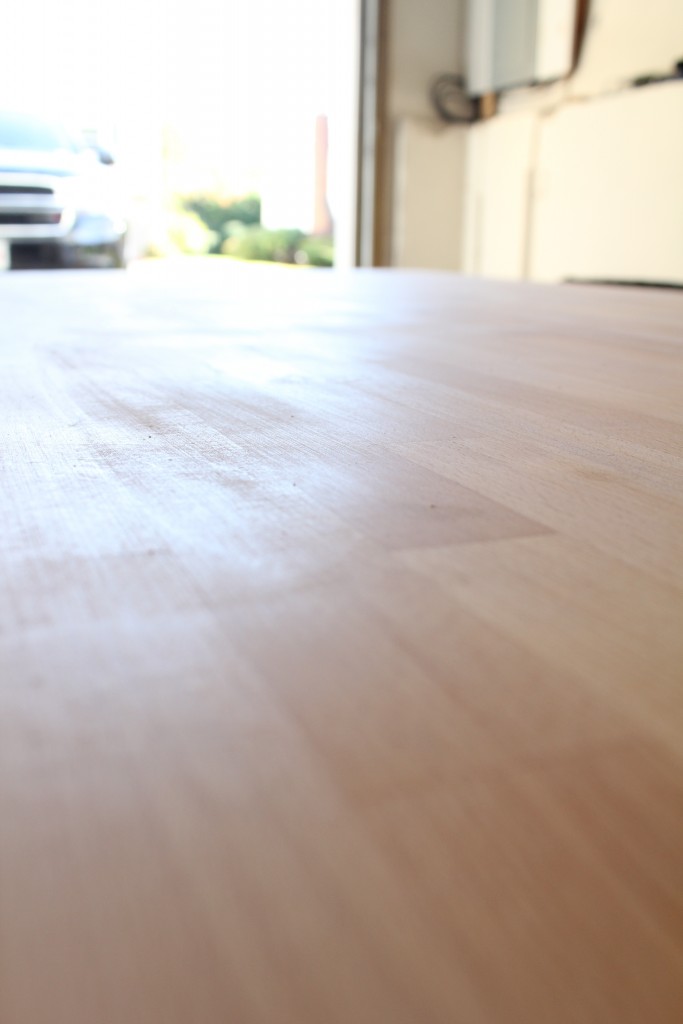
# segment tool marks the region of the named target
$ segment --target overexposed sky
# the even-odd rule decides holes
[[[0,107],[48,108],[84,127],[98,127],[103,142],[115,148],[122,160],[136,165],[140,173],[154,175],[162,142],[178,163],[209,179],[215,172],[235,194],[258,186],[280,161],[284,168],[292,152],[307,142],[317,113],[329,113],[333,97],[334,42],[333,7],[342,0],[112,0],[4,0],[0,49]]]

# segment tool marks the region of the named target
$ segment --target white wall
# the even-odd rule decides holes
[[[683,283],[683,81],[607,95],[588,104],[567,106],[545,121],[540,132],[530,249],[530,277],[553,281],[569,277]]]
[[[673,61],[683,59],[683,3],[679,0],[592,0],[587,36],[581,63],[571,83],[571,92],[576,95],[594,94],[619,87],[643,73],[669,72]]]
[[[560,280],[571,277],[683,282],[683,80],[633,89],[630,82],[637,76],[669,72],[674,62],[683,57],[683,0],[593,0],[580,65],[568,80],[549,86],[515,90],[502,95],[496,117],[476,125],[468,131],[464,201],[463,267],[467,272],[504,277]]]
[[[459,269],[461,264],[463,188],[466,131],[460,127],[444,125],[436,116],[429,101],[429,86],[437,73],[462,71],[464,55],[464,0],[390,0],[387,29],[386,82],[382,194],[383,250],[385,261],[397,266]]]
[[[404,118],[399,122],[395,139],[396,169],[391,264],[395,266],[459,270],[461,265],[461,249],[464,178],[465,128],[440,126],[431,120]]]
[[[467,129],[466,169],[463,200],[462,266],[471,273],[513,278],[524,277],[528,259],[527,242],[532,156],[536,126],[534,115],[520,111],[500,120],[495,130],[491,130],[492,122],[479,123]]]

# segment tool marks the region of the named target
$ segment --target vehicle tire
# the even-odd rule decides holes
[[[127,265],[127,261],[125,251],[125,238],[121,238],[118,242],[107,246],[107,254],[109,258],[111,267],[115,269],[125,269]]]
[[[63,269],[73,269],[78,268],[80,264],[78,251],[77,247],[70,245],[60,245],[54,247],[53,256],[53,266]]]

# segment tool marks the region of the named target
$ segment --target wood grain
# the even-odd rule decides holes
[[[398,272],[325,273],[238,267],[202,261],[135,265],[130,272],[0,274],[0,343],[2,579],[0,594],[0,1023],[15,1024],[680,1024],[683,1004],[683,295],[645,290],[534,287]]]

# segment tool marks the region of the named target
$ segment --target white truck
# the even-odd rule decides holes
[[[61,266],[125,266],[126,221],[112,157],[105,151],[87,144],[84,138],[49,118],[24,113],[0,111],[0,265],[20,265],[25,260]]]

